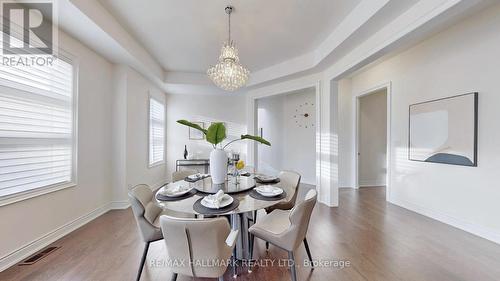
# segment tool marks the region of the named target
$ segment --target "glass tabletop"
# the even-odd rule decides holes
[[[237,186],[231,184],[232,177],[229,178],[229,183],[224,184],[225,188],[229,187],[232,192],[231,196],[239,200],[240,202],[239,206],[235,209],[223,214],[231,214],[251,212],[272,206],[280,202],[290,201],[295,191],[293,187],[288,184],[281,182],[272,185],[280,187],[286,192],[286,197],[280,200],[270,201],[266,201],[253,198],[249,194],[253,187],[258,186],[263,184],[255,183],[253,176],[247,177],[242,176],[240,179],[240,184]],[[193,204],[199,199],[211,193],[217,192],[214,186],[211,182],[211,178],[207,178],[194,183],[188,183],[191,185],[207,191],[200,192],[188,198],[176,201],[162,201],[155,199],[158,206],[165,210],[190,214],[199,214],[193,210]],[[185,181],[179,181],[186,183]],[[222,185],[217,186],[221,187]]]
[[[238,193],[246,191],[253,189],[256,185],[256,181],[254,180],[253,176],[241,176],[237,181],[236,177],[229,176],[227,180],[226,180],[224,184],[213,184],[210,177],[198,181],[194,183],[190,183],[190,186],[194,186],[194,188],[200,192],[205,193],[215,194],[220,190],[224,190],[224,193],[231,194]]]

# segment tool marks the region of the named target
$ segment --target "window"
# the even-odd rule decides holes
[[[150,98],[149,103],[149,167],[164,163],[164,141],[165,119],[165,105],[153,98]]]
[[[0,205],[37,195],[46,191],[54,190],[73,185],[76,177],[75,166],[76,155],[75,136],[75,98],[73,84],[74,66],[70,63],[60,58],[53,61],[51,65],[18,65],[14,66],[0,65]]]

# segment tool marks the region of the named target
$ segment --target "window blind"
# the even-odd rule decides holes
[[[150,98],[149,119],[149,164],[150,166],[164,162],[164,139],[165,117],[165,108],[163,104],[153,98]]]
[[[45,187],[73,182],[74,177],[74,148],[73,68],[72,64],[62,59],[55,59],[51,65],[9,66],[0,64],[0,197]]]

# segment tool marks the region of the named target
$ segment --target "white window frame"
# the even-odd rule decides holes
[[[77,161],[78,151],[78,79],[79,61],[72,55],[61,50],[58,50],[58,59],[61,59],[68,63],[72,66],[73,85],[72,86],[73,91],[72,104],[73,119],[72,130],[72,161],[71,178],[69,182],[55,184],[39,187],[32,189],[18,192],[2,196],[0,196],[0,206],[2,206],[14,203],[60,190],[77,186],[77,167],[78,159]],[[7,82],[5,86],[0,86],[1,87],[7,87],[19,91],[26,91],[26,89],[14,83],[11,84]]]
[[[148,168],[153,168],[165,164],[166,152],[166,147],[165,143],[166,141],[166,106],[165,101],[160,100],[150,93],[148,99],[148,113],[147,117],[148,135],[148,148],[147,152],[148,158]],[[164,114],[163,133],[163,151],[162,160],[154,162],[151,162],[151,156],[150,152],[151,148],[151,100],[153,100],[158,103],[162,105],[163,105]]]

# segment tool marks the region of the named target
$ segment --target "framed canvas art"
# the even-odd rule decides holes
[[[202,140],[204,139],[204,135],[203,132],[200,131],[192,128],[189,128],[189,139],[192,140]],[[196,124],[197,124],[202,128],[204,129],[204,122],[192,122]]]
[[[408,154],[409,160],[447,164],[469,166],[477,166],[477,132],[478,110],[478,93],[470,93],[456,96],[414,104],[409,106],[409,147]]]

